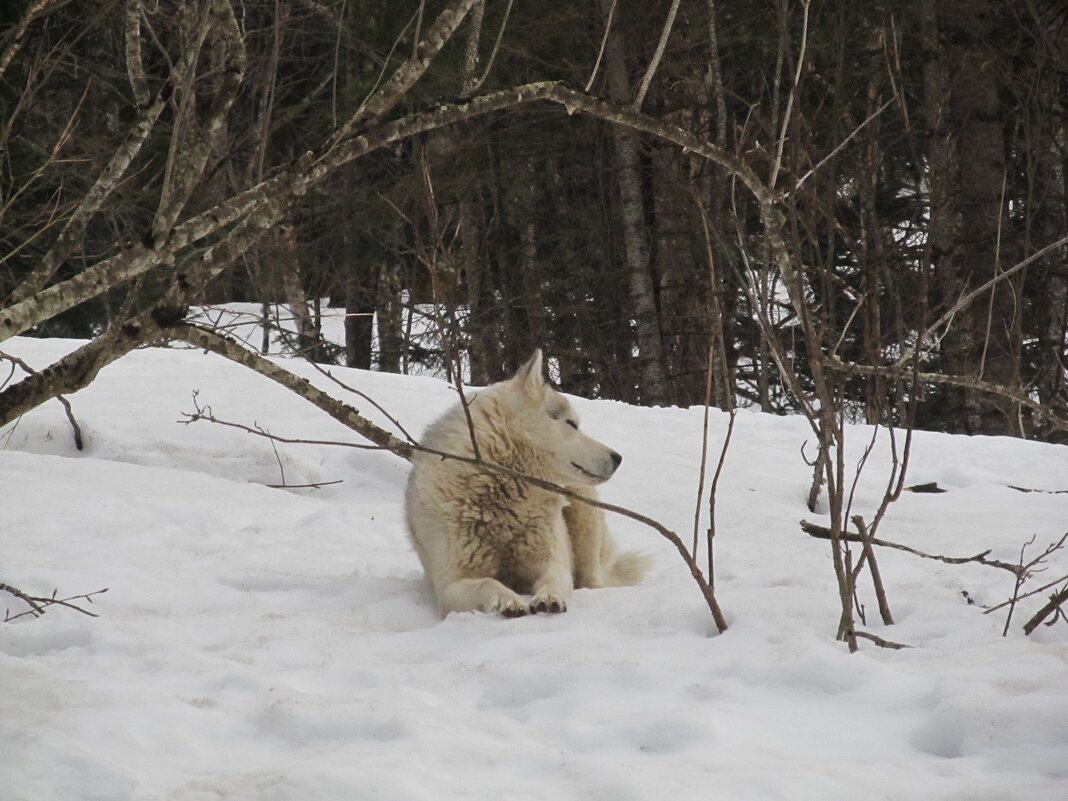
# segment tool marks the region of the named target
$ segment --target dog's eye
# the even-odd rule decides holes
[[[572,419],[567,419],[565,422],[571,427],[576,430],[578,429],[578,425],[576,421]]]

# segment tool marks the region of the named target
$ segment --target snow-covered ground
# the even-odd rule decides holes
[[[0,579],[38,595],[110,590],[95,599],[95,620],[61,608],[0,625],[0,799],[13,801],[463,799],[647,801],[651,799],[1061,801],[1068,798],[1068,624],[1020,632],[1045,596],[1023,601],[1007,638],[1000,637],[1005,613],[981,614],[1012,593],[1010,574],[975,565],[951,566],[881,550],[880,563],[897,626],[880,627],[867,582],[861,585],[870,630],[913,647],[895,652],[864,643],[854,656],[834,639],[837,604],[828,545],[799,532],[810,475],[799,449],[810,436],[802,420],[740,412],[719,493],[716,583],[731,628],[717,637],[706,606],[670,544],[626,518],[610,520],[617,539],[654,555],[653,573],[642,587],[578,591],[566,615],[507,619],[469,614],[439,620],[404,532],[401,503],[407,465],[389,454],[341,447],[281,445],[209,423],[179,424],[195,392],[219,417],[259,425],[281,436],[357,441],[346,429],[270,382],[213,356],[189,350],[146,349],[118,361],[70,400],[88,443],[76,453],[62,407],[51,402],[0,432]],[[1015,562],[1022,544],[1035,535],[1029,554],[1068,531],[1068,494],[1021,493],[1006,486],[1068,490],[1068,449],[1011,440],[918,434],[909,483],[939,482],[946,494],[906,494],[890,511],[880,535],[933,552],[966,556],[991,548],[993,557]],[[686,536],[692,529],[701,437],[701,410],[642,409],[611,402],[576,401],[586,429],[626,457],[602,497],[651,515]],[[453,400],[443,381],[333,369],[334,374],[380,401],[415,434]],[[860,481],[853,512],[870,517],[887,478],[885,438]],[[40,368],[77,343],[23,339],[5,341],[3,349]],[[304,364],[286,364],[335,394],[343,392]],[[714,411],[709,438],[716,454],[727,419]],[[1068,552],[1052,558],[1048,579],[1068,573]],[[850,429],[857,458],[871,429]],[[340,481],[317,489],[272,489],[287,484]],[[15,598],[1,596],[12,613],[24,608]]]

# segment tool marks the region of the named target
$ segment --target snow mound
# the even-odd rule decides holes
[[[949,566],[886,550],[879,559],[897,626],[877,627],[874,598],[861,586],[870,631],[913,647],[891,652],[865,643],[855,656],[835,641],[836,595],[828,545],[800,533],[809,478],[799,447],[811,435],[802,420],[740,412],[718,495],[716,587],[731,626],[721,637],[671,545],[630,519],[609,520],[618,541],[654,555],[652,575],[642,587],[578,591],[567,614],[513,620],[469,614],[439,619],[404,530],[401,506],[407,464],[389,454],[352,448],[277,444],[229,428],[178,422],[200,402],[217,415],[286,436],[359,443],[355,435],[269,381],[218,358],[189,350],[145,349],[105,369],[94,384],[69,398],[88,444],[77,453],[61,406],[50,403],[0,431],[0,578],[37,595],[110,590],[94,600],[95,620],[60,608],[0,626],[0,786],[9,801],[407,799],[612,800],[709,797],[735,800],[929,799],[1051,801],[1068,798],[1068,625],[1019,631],[1045,597],[1023,601],[1007,638],[1000,637],[1005,613],[981,614],[1011,594],[1011,575],[979,566]],[[1068,490],[1068,449],[1006,439],[918,434],[909,483],[938,482],[947,493],[905,495],[891,509],[880,536],[937,553],[1018,560],[1021,545],[1035,535],[1032,553],[1068,530],[1068,495],[1010,489]],[[585,429],[626,456],[602,497],[651,515],[688,538],[693,528],[702,410],[653,410],[578,399]],[[341,380],[373,397],[416,434],[451,402],[455,393],[441,381],[330,368]],[[870,518],[886,482],[889,445],[882,437],[859,484],[853,510]],[[4,346],[38,369],[79,343],[17,338]],[[305,364],[286,361],[288,367],[384,423],[380,415]],[[713,411],[709,445],[717,453],[728,421]],[[851,428],[856,463],[872,430]],[[1068,553],[1052,557],[1048,578],[1068,573]],[[271,489],[282,484],[323,484],[319,489]]]

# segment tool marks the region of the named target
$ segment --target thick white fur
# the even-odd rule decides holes
[[[406,512],[410,533],[443,615],[453,611],[497,612],[511,616],[544,611],[565,612],[573,588],[628,585],[639,582],[647,567],[645,555],[616,552],[608,535],[603,511],[529,484],[467,464],[417,452],[406,492]],[[578,430],[578,418],[566,398],[551,388],[542,376],[542,354],[538,350],[512,379],[491,386],[475,395],[468,404],[472,427],[459,404],[430,426],[421,443],[429,449],[472,457],[471,428],[483,459],[522,473],[561,484],[596,498],[593,486],[611,477],[622,457]]]

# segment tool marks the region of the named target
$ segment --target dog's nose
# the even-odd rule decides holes
[[[618,468],[622,461],[622,456],[616,452],[610,450],[610,457],[615,467]]]

